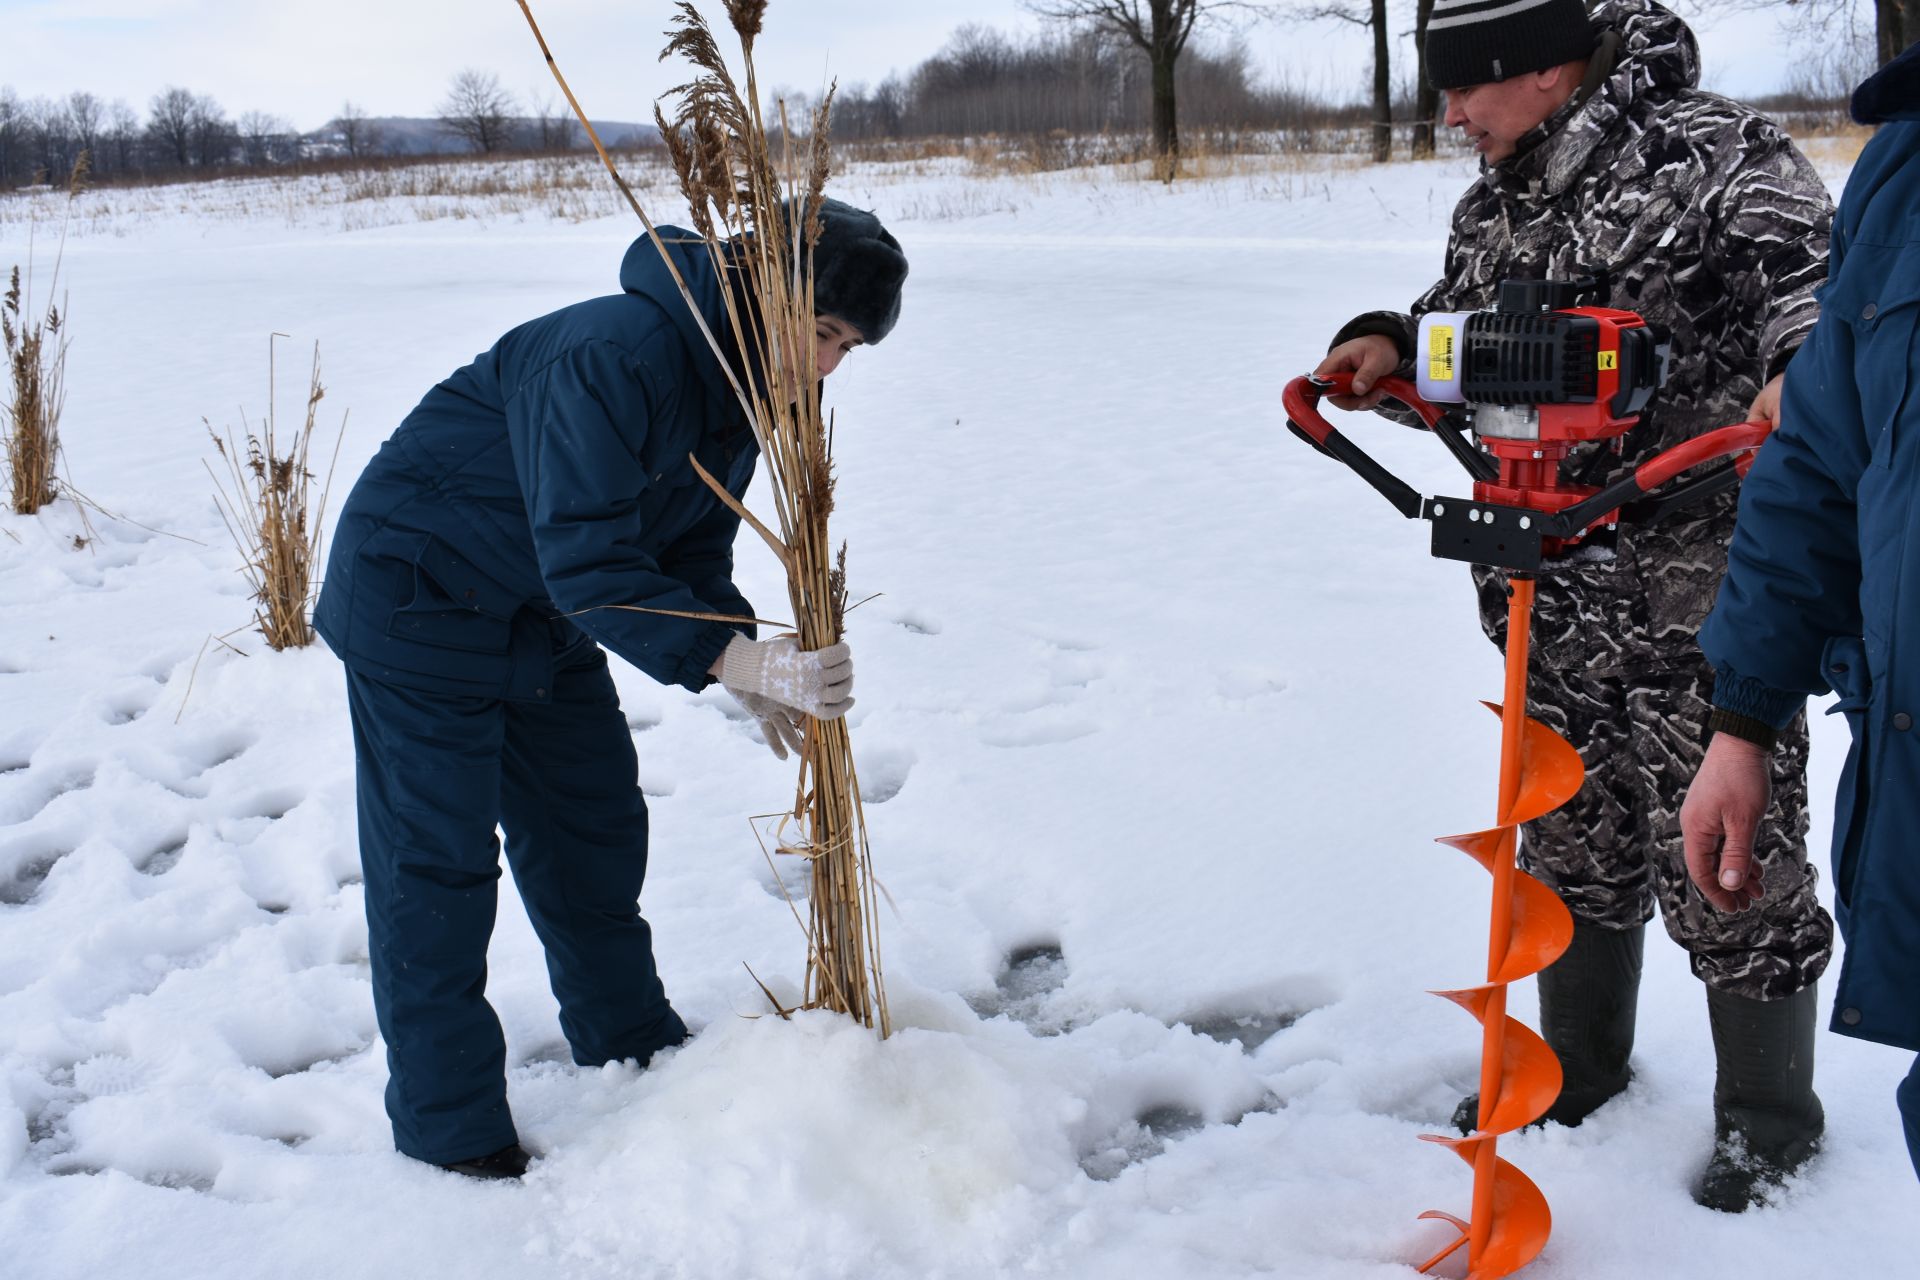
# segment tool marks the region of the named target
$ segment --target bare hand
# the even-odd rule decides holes
[[[1374,388],[1379,379],[1392,374],[1401,363],[1398,349],[1392,340],[1382,335],[1370,334],[1349,340],[1334,347],[1313,372],[1316,378],[1342,372],[1353,372],[1352,388],[1355,394],[1330,396],[1328,400],[1334,407],[1349,411],[1372,409],[1384,399],[1384,394]]]
[[[1768,754],[1762,747],[1725,733],[1715,733],[1679,813],[1688,874],[1703,896],[1717,909],[1731,914],[1745,910],[1764,895],[1764,886],[1752,853],[1756,832],[1770,800]]]
[[[1779,413],[1785,374],[1781,374],[1769,381],[1754,400],[1747,413],[1747,422],[1765,422],[1776,427],[1779,423]]]

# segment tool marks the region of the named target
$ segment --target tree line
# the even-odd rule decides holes
[[[143,115],[123,100],[108,101],[88,91],[75,91],[63,97],[22,97],[9,86],[0,86],[0,189],[65,180],[84,153],[92,181],[112,182],[285,166],[304,161],[426,154],[573,151],[585,145],[578,123],[566,109],[540,99],[524,106],[490,73],[466,69],[453,77],[433,119],[381,122],[351,100],[321,129],[302,133],[283,117],[256,110],[232,118],[214,97],[172,85],[154,94]]]

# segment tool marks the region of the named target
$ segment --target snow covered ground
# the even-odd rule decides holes
[[[266,409],[267,334],[279,330],[281,421],[296,415],[309,344],[322,344],[327,432],[349,408],[335,499],[424,389],[523,318],[610,289],[633,222],[601,195],[524,199],[305,183],[86,196],[64,262],[72,327],[66,473],[107,514],[0,517],[0,1238],[9,1277],[670,1276],[1403,1277],[1447,1235],[1420,1210],[1467,1211],[1469,1170],[1415,1135],[1438,1130],[1477,1074],[1477,1028],[1425,991],[1481,976],[1486,878],[1433,839],[1492,819],[1498,657],[1479,635],[1463,568],[1429,560],[1419,527],[1283,433],[1277,393],[1355,310],[1404,302],[1433,278],[1465,162],[1381,167],[1263,162],[1169,189],[1111,172],[983,179],[942,165],[854,172],[838,192],[885,215],[914,263],[902,326],[837,374],[841,504],[856,596],[884,592],[851,620],[861,679],[854,728],[889,912],[882,922],[897,1035],[885,1045],[832,1017],[771,1018],[744,965],[789,991],[801,974],[801,937],[746,820],[786,801],[792,781],[726,700],[619,676],[654,816],[647,909],[670,994],[700,1035],[644,1072],[569,1064],[533,935],[506,881],[489,988],[509,1036],[511,1097],[526,1145],[544,1156],[522,1186],[478,1185],[395,1156],[380,1102],[385,1070],[370,1003],[343,680],[330,654],[205,646],[251,610],[206,474],[207,430]],[[1774,1206],[1734,1219],[1695,1208],[1686,1191],[1710,1144],[1712,1065],[1703,998],[1678,949],[1652,936],[1633,1088],[1583,1127],[1520,1134],[1501,1145],[1555,1206],[1539,1277],[1911,1275],[1914,1188],[1891,1097],[1904,1055],[1822,1033],[1818,1046],[1829,1148]],[[1459,482],[1429,440],[1368,436],[1426,490]],[[1844,731],[1816,722],[1817,858]],[[773,562],[742,540],[743,583],[764,612],[780,601]],[[30,209],[0,200],[0,267],[26,259]],[[41,197],[35,239],[44,270],[58,201]]]

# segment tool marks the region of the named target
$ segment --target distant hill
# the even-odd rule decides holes
[[[410,155],[465,152],[467,144],[451,133],[435,118],[407,117],[369,117],[362,123],[376,140],[373,150],[376,154]],[[654,124],[598,119],[592,122],[602,141],[611,149],[658,142],[658,130]],[[303,151],[312,156],[345,151],[344,139],[332,123],[302,135]],[[529,118],[516,119],[515,126],[522,135],[538,136],[538,122]],[[574,133],[579,147],[588,143],[576,125]]]

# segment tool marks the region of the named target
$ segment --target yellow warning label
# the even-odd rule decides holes
[[[1454,380],[1455,327],[1448,325],[1435,325],[1430,328],[1429,349],[1429,380],[1436,382],[1450,382]]]
[[[1618,352],[1602,351],[1598,355],[1598,368],[1603,371],[1612,371],[1617,369]]]

